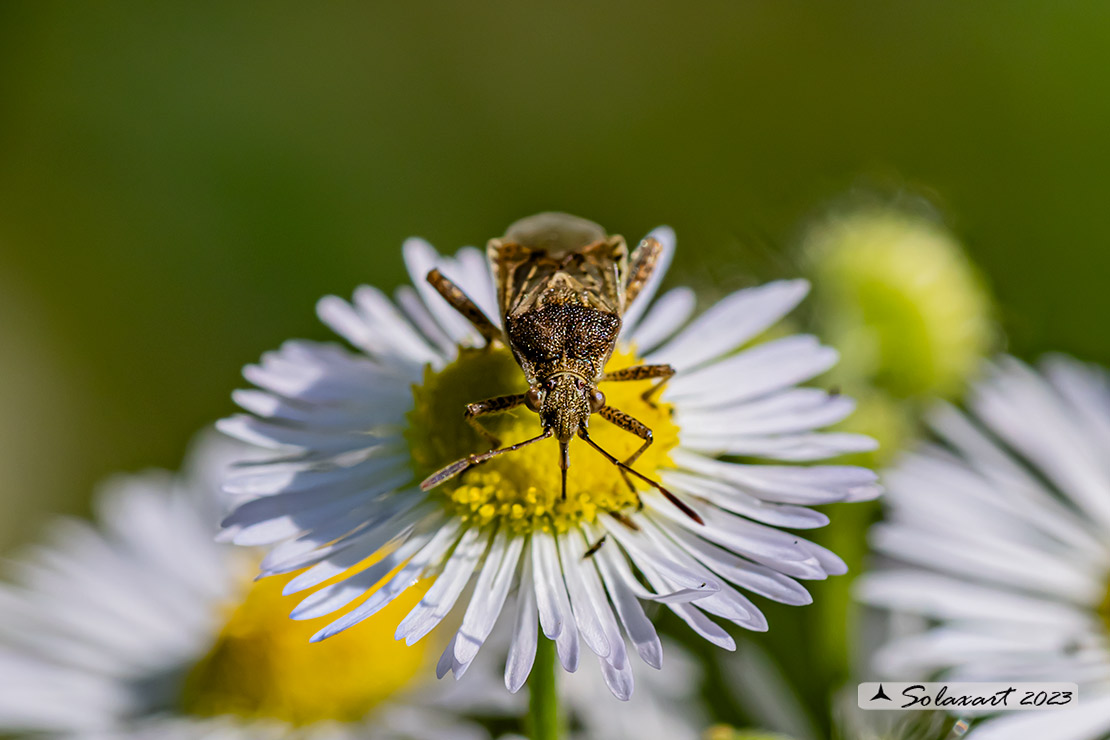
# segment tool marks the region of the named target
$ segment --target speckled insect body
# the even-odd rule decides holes
[[[629,473],[659,490],[690,517],[700,521],[694,512],[667,490],[630,467],[652,443],[651,429],[626,413],[607,405],[598,382],[661,379],[643,395],[649,402],[675,370],[668,365],[640,365],[606,374],[604,369],[613,352],[622,326],[622,315],[641,290],[658,261],[663,246],[649,236],[630,255],[623,237],[607,235],[599,225],[567,214],[543,213],[513,223],[502,238],[490,240],[487,251],[496,286],[503,330],[497,328],[466,295],[437,270],[430,271],[427,281],[479,330],[488,343],[501,342],[508,346],[530,386],[526,393],[497,397],[469,404],[464,412],[470,425],[491,443],[492,450],[457,460],[426,479],[422,484],[425,491],[488,459],[552,436],[560,443],[559,465],[562,471],[562,495],[565,499],[570,442],[576,435],[610,460],[626,478]],[[477,419],[482,416],[508,410],[523,404],[538,414],[544,431],[536,437],[505,447]],[[588,435],[590,416],[596,413],[643,440],[642,446],[622,462],[596,444]]]

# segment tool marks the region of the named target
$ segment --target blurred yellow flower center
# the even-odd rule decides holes
[[[419,600],[427,588],[418,586],[408,590],[383,610],[361,623],[359,629],[350,630],[323,642],[309,643],[311,635],[338,615],[296,622],[287,616],[304,595],[282,596],[281,591],[289,577],[270,577],[253,583],[242,601],[231,608],[229,618],[208,655],[193,667],[186,679],[182,701],[185,712],[205,716],[231,714],[244,717],[276,719],[299,725],[322,721],[356,721],[366,716],[378,703],[410,684],[425,658],[425,641],[410,647],[393,639],[396,625]]]
[[[484,463],[437,487],[460,519],[482,525],[499,520],[516,532],[566,530],[582,521],[593,522],[601,513],[627,511],[639,502],[614,465],[580,439],[571,441],[566,501],[562,500],[558,442],[553,437]],[[469,402],[528,390],[521,370],[507,349],[500,347],[488,350],[462,350],[458,359],[440,371],[426,370],[423,384],[414,388],[414,408],[409,417],[409,440],[418,480],[461,457],[485,451],[489,445],[464,421],[464,409]],[[671,406],[660,401],[654,406],[641,397],[653,381],[601,383],[609,405],[628,413],[653,430],[654,442],[633,466],[639,472],[655,479],[658,468],[669,466],[668,452],[678,444],[678,430],[671,418]],[[481,418],[482,422],[507,445],[536,436],[542,431],[537,415],[523,406],[512,411]],[[643,441],[595,414],[590,418],[590,438],[621,460],[628,458]],[[610,358],[609,371],[640,363],[634,353],[617,352]],[[647,485],[632,478],[639,488]]]

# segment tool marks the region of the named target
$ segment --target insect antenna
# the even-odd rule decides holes
[[[550,428],[545,430],[540,435],[512,445],[479,454],[469,455],[454,462],[434,473],[421,482],[420,487],[423,491],[427,491],[460,474],[471,467],[502,454],[514,451],[551,436],[553,432]]]
[[[591,446],[619,468],[639,478],[663,494],[666,498],[686,515],[699,524],[704,525],[704,521],[700,515],[675,495],[660,484],[635,470],[621,461],[594,442],[585,430],[579,429],[579,435]]]

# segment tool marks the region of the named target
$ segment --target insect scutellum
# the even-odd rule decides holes
[[[437,270],[430,271],[426,280],[459,312],[472,323],[488,344],[505,343],[521,368],[529,386],[527,392],[472,402],[464,409],[467,422],[490,443],[491,450],[463,457],[426,478],[420,486],[427,491],[473,466],[554,435],[558,442],[563,496],[565,500],[570,440],[578,436],[614,464],[632,489],[631,474],[659,491],[699,524],[701,517],[666,488],[630,467],[653,442],[652,430],[630,415],[608,405],[597,383],[658,379],[642,396],[649,404],[675,371],[670,365],[638,365],[606,374],[605,367],[615,348],[624,313],[653,272],[662,251],[661,243],[649,235],[630,255],[624,239],[587,220],[562,213],[542,213],[514,222],[503,237],[489,241],[487,253],[495,282],[503,330],[494,325],[468,296]],[[538,414],[543,431],[539,435],[505,447],[478,419],[523,405]],[[594,413],[644,441],[624,462],[604,450],[589,436],[589,420]]]

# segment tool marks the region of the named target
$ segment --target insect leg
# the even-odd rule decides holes
[[[473,466],[505,453],[511,452],[549,437],[554,433],[551,429],[547,429],[540,435],[506,447],[489,451],[481,454],[475,454],[469,455],[446,466],[422,481],[420,485],[421,490],[427,491],[456,476]]]
[[[632,465],[653,442],[653,435],[652,430],[629,414],[609,406],[604,406],[598,412],[601,416],[620,428],[633,434],[645,440],[643,445],[639,448],[625,461],[624,465]],[[620,473],[628,487],[637,497],[639,508],[642,508],[642,503],[628,474],[624,469],[620,469]]]
[[[586,550],[581,559],[586,560],[593,556],[606,542],[608,535],[606,534],[600,538]]]
[[[624,465],[632,465],[653,442],[653,434],[651,429],[637,419],[626,413],[610,406],[604,406],[598,412],[601,416],[620,428],[644,440],[643,444],[628,458],[624,461]]]
[[[469,321],[486,341],[488,346],[496,340],[500,340],[502,336],[501,332],[469,297],[449,279],[437,269],[432,269],[426,277],[427,282],[454,308]]]
[[[515,394],[496,397],[468,404],[464,413],[467,423],[489,442],[492,449],[500,446],[500,440],[478,421],[477,417],[510,410],[525,402],[526,394]]]
[[[623,463],[610,453],[605,450],[590,438],[586,430],[580,428],[578,432],[580,437],[617,467],[639,478],[657,490],[688,517],[699,524],[704,524],[702,517],[688,505],[660,484]]]
[[[652,237],[646,237],[632,253],[629,259],[629,270],[624,292],[624,306],[628,307],[638,295],[654,270],[663,250],[662,244]]]
[[[609,512],[611,517],[632,531],[640,531],[639,525],[626,515],[620,512]]]
[[[676,372],[670,364],[658,364],[654,365],[639,365],[626,368],[605,374],[599,379],[603,382],[617,382],[661,378],[660,382],[655,384],[642,395],[643,400],[653,407],[656,405],[654,398],[668,381]]]

